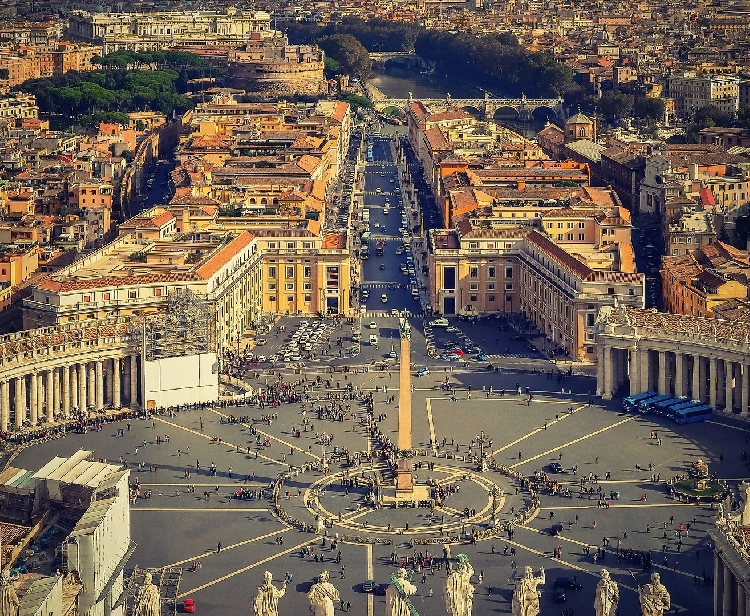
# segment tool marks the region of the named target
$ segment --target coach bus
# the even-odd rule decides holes
[[[675,411],[674,421],[679,424],[683,424],[697,422],[713,418],[713,410],[711,406],[705,403],[699,403],[698,405],[680,409]]]
[[[657,392],[649,391],[627,397],[623,401],[623,407],[626,412],[632,412],[637,411],[637,408],[639,401],[658,396]]]

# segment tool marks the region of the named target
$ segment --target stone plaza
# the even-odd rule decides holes
[[[560,384],[545,373],[441,368],[426,377],[413,378],[412,411],[415,486],[451,488],[441,506],[374,508],[368,501],[372,477],[383,473],[382,461],[366,456],[375,448],[364,407],[357,399],[335,401],[348,411],[342,421],[318,420],[310,401],[343,394],[347,386],[373,395],[373,413],[383,434],[395,440],[399,389],[398,374],[385,371],[282,374],[284,382],[305,380],[310,400],[267,408],[237,406],[186,411],[102,425],[102,430],[69,436],[21,450],[13,464],[33,470],[54,455],[69,455],[82,447],[111,462],[125,461],[146,495],[131,506],[132,536],[138,546],[128,566],[185,569],[177,599],[194,598],[201,613],[246,613],[265,570],[272,571],[276,585],[292,577],[280,604],[280,614],[307,613],[310,586],[324,569],[354,614],[383,614],[384,596],[362,591],[365,580],[386,585],[405,559],[433,556],[442,561],[444,544],[449,543],[454,565],[457,553],[466,554],[474,570],[474,614],[510,613],[514,583],[526,565],[546,570],[546,583],[541,586],[541,614],[556,614],[569,607],[579,614],[590,612],[601,567],[607,567],[620,590],[620,614],[639,614],[637,588],[658,571],[679,613],[700,615],[712,613],[714,563],[707,531],[715,527],[716,510],[670,500],[666,482],[700,458],[722,479],[738,480],[746,476],[747,428],[731,416],[681,427],[658,418],[624,415],[615,406],[602,407],[592,395],[596,386],[592,378],[568,377]],[[411,577],[418,590],[411,600],[420,615],[442,613],[446,568],[426,567]],[[531,479],[540,470],[559,495],[549,495],[541,478],[538,509],[515,473]],[[559,576],[576,577],[583,589],[566,591],[566,604],[553,602],[553,581]],[[279,376],[266,373],[248,383],[264,389]],[[292,466],[295,470],[278,490],[277,510],[271,487]],[[645,570],[633,552],[651,552],[651,572]],[[237,492],[263,490],[261,499],[233,499]],[[360,452],[359,463],[347,468],[339,455]],[[489,464],[484,471],[471,458],[487,452]],[[549,463],[560,462],[565,472],[552,475]],[[335,458],[326,471],[320,461]]]

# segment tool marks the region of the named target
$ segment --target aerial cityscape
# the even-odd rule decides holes
[[[185,0],[56,3],[0,1],[0,616],[165,616],[179,613],[331,616],[346,612],[364,616],[750,615],[750,1],[638,3],[475,0],[226,3]]]

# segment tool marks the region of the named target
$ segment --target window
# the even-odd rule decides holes
[[[495,295],[488,295],[487,297],[487,301],[490,302],[495,302]]]
[[[511,290],[513,290],[513,283],[506,283],[505,285],[505,289],[506,291]]]
[[[489,266],[487,272],[488,270],[488,277],[491,278],[495,278],[496,276],[496,268],[493,266]]]
[[[273,291],[274,290],[277,288],[276,283],[269,283],[268,288],[268,289]]]
[[[469,249],[478,249],[478,242],[470,242],[469,245]]]
[[[469,269],[469,277],[472,278],[478,278],[478,267],[472,265]]]
[[[586,326],[590,327],[595,325],[595,315],[592,313],[588,313],[586,316]]]
[[[456,290],[456,271],[454,266],[449,267],[443,267],[443,285],[444,289],[449,290]]]
[[[585,228],[585,222],[579,222],[578,224],[578,228],[583,229]]]
[[[276,242],[270,242],[269,245],[269,249],[276,249]]]
[[[568,233],[567,236],[568,241],[572,241],[574,238],[574,234],[572,233]]]
[[[311,302],[311,295],[308,294],[304,296],[304,301],[308,303]]]
[[[133,299],[137,298],[137,291],[135,290],[129,290],[128,293],[128,298]]]
[[[580,241],[584,241],[585,239],[585,235],[583,234],[578,234],[578,240]]]
[[[513,271],[512,267],[506,267],[505,272],[505,277],[508,278],[512,278],[513,276]]]
[[[111,294],[109,292],[105,292],[107,293],[104,293],[104,299],[105,301],[109,301],[111,298]]]
[[[567,224],[567,228],[572,229],[574,227],[574,223],[573,222],[570,222]]]
[[[557,234],[557,239],[561,241],[563,240],[564,234]]]
[[[154,291],[154,296],[159,297],[163,296],[162,295],[162,288],[156,288],[152,291]]]
[[[312,289],[312,287],[311,283],[303,283],[303,290],[308,291]]]
[[[286,276],[285,276],[287,279],[294,278],[294,267],[292,266],[286,266],[285,271]]]
[[[615,289],[612,287],[608,287],[607,292],[608,294],[613,295],[615,294]]]
[[[478,290],[478,283],[470,283],[470,290],[474,291]]]
[[[470,295],[470,301],[475,302],[477,301],[477,295]]]
[[[287,283],[285,284],[285,288],[287,291],[291,291],[294,290],[294,283]]]
[[[268,270],[268,274],[269,278],[276,278],[276,267],[274,266],[269,266]]]
[[[559,229],[563,229],[564,227],[564,223],[560,222],[559,221],[557,228]]]
[[[312,268],[308,266],[305,266],[303,269],[303,277],[306,278],[310,278],[311,276]]]
[[[293,242],[287,242],[287,249],[294,249],[295,247],[295,243]]]
[[[83,297],[83,301],[84,303],[88,303],[91,302],[91,296],[89,295],[84,295]]]
[[[291,304],[294,302],[294,296],[287,296],[287,302]]]
[[[594,352],[593,346],[588,346],[586,347],[586,351],[589,355],[590,354]]]
[[[303,244],[303,248],[306,249],[311,249],[312,247],[312,243],[310,242],[304,242]]]
[[[633,288],[629,288],[631,289],[628,289],[628,295],[630,296],[634,296],[635,294],[635,290]]]
[[[511,301],[512,303],[512,296],[505,295],[505,301],[510,303]]]
[[[270,302],[275,302],[276,300],[276,296],[274,295],[268,297]]]
[[[490,290],[495,290],[496,286],[495,283],[489,283],[487,287],[489,291]]]

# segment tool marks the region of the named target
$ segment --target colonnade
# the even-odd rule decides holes
[[[746,559],[734,549],[719,532],[711,532],[716,544],[714,563],[714,616],[750,616],[750,599],[746,581],[750,570]]]
[[[608,341],[600,347],[598,384],[601,395],[609,399],[629,380],[629,391],[624,393],[631,395],[647,391],[655,391],[659,394],[688,398],[708,403],[715,409],[723,408],[728,411],[747,411],[750,400],[750,359],[749,355],[727,350],[696,348],[692,349],[668,348],[660,345],[632,344],[622,348]]]
[[[34,425],[52,422],[77,416],[85,411],[97,411],[107,408],[134,407],[138,405],[140,388],[139,368],[140,358],[135,354],[121,356],[97,358],[88,361],[72,360],[68,363],[62,363],[63,358],[59,356],[50,361],[29,362],[28,371],[14,369],[12,374],[0,374],[0,432],[7,432],[10,427],[21,428],[26,424]]]

